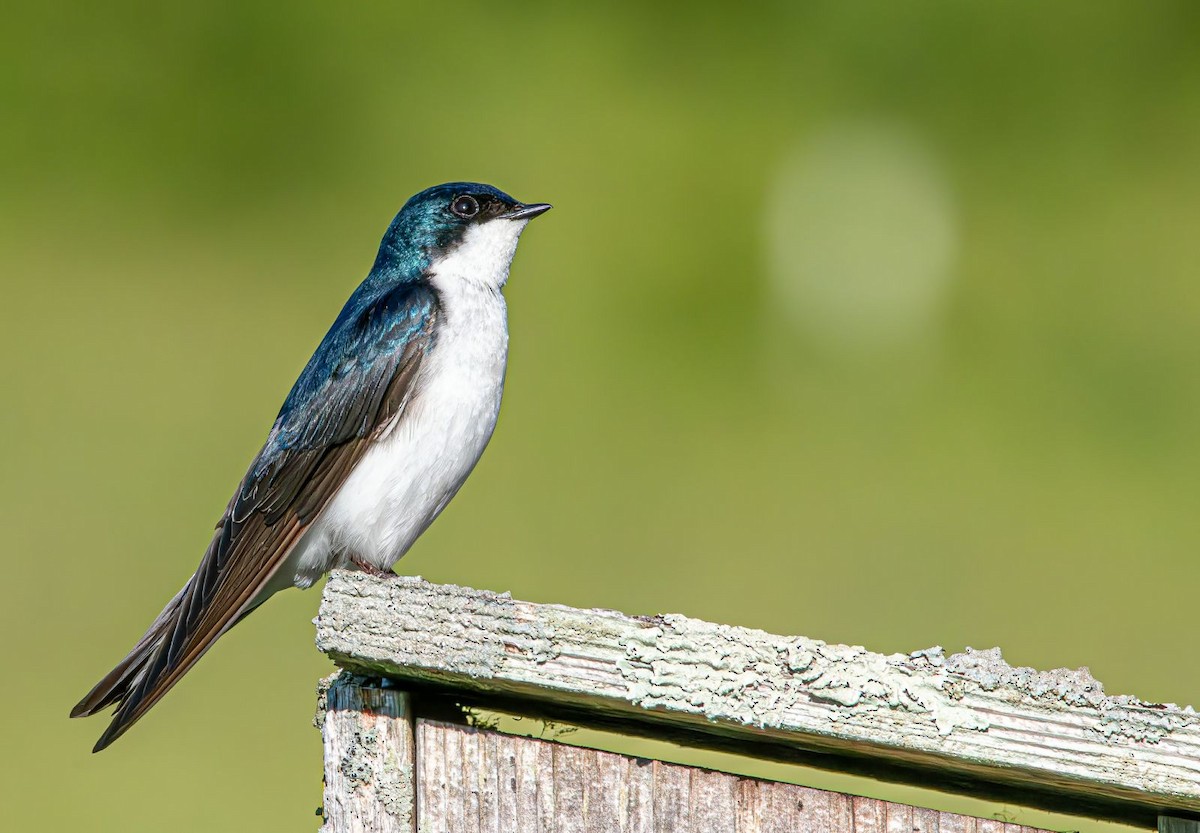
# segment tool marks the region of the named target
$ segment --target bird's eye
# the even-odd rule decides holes
[[[450,207],[451,211],[457,216],[464,219],[470,219],[477,215],[479,211],[479,205],[476,199],[469,195],[460,195],[453,200]]]

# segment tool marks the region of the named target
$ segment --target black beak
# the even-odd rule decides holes
[[[544,213],[552,208],[551,204],[541,203],[518,205],[513,209],[505,214],[500,215],[501,218],[513,220],[530,219]]]

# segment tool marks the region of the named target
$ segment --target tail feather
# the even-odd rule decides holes
[[[165,640],[169,638],[175,627],[181,602],[188,588],[186,584],[170,601],[126,657],[90,690],[72,710],[70,714],[72,718],[94,715],[115,703],[122,704],[144,680],[147,666]]]
[[[202,639],[183,650],[184,643],[188,641],[188,631],[194,624],[189,618],[191,592],[195,576],[166,606],[128,655],[71,710],[70,717],[83,717],[95,714],[114,704],[117,706],[110,724],[93,748],[93,752],[100,752],[121,736],[167,693],[220,636],[255,610],[271,593],[264,593],[252,599],[235,615],[227,617]]]

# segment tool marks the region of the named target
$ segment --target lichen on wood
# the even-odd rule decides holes
[[[409,695],[398,690],[383,687],[346,672],[321,683],[317,716],[324,740],[324,796],[322,833],[415,833],[415,817],[413,717]]]

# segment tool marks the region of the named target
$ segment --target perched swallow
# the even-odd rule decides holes
[[[277,591],[292,586],[307,588],[333,567],[388,572],[452,499],[476,464],[493,432],[501,403],[508,347],[507,310],[502,292],[518,240],[528,221],[552,206],[520,203],[491,185],[450,182],[414,195],[389,225],[370,273],[352,294],[288,394],[262,448],[230,500],[196,572],[168,604],[126,657],[74,707],[71,717],[92,715],[115,703],[115,716],[93,750],[100,751],[122,735],[173,687],[218,638]]]

